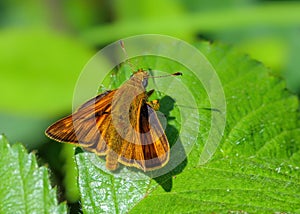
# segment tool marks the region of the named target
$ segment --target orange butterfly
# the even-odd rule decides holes
[[[149,73],[141,69],[136,72],[118,89],[107,91],[93,98],[85,103],[72,114],[56,122],[47,129],[45,133],[48,137],[56,141],[70,143],[82,147],[86,150],[93,152],[100,156],[106,155],[106,168],[110,170],[116,170],[119,162],[127,166],[135,167],[144,171],[148,171],[158,169],[166,165],[169,159],[170,147],[164,131],[155,111],[159,109],[159,104],[154,102],[148,102],[148,98],[155,90],[145,91],[148,81]],[[171,75],[182,75],[179,71]]]

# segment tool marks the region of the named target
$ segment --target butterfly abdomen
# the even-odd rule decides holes
[[[111,149],[109,149],[107,150],[106,161],[106,168],[109,170],[113,171],[117,169],[118,167],[118,156],[119,156],[116,152]]]

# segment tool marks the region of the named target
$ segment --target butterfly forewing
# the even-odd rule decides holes
[[[105,131],[105,123],[109,122],[107,119],[109,115],[111,108],[110,104],[113,97],[114,91],[108,91],[95,97],[91,99],[84,104],[75,112],[71,115],[64,118],[58,121],[49,127],[46,131],[46,135],[51,138],[58,141],[67,143],[76,144],[83,147],[87,149],[94,150],[99,154],[105,152],[106,144],[103,145],[104,142],[99,131],[99,127],[101,126],[103,131]]]
[[[168,162],[169,158],[169,150],[170,150],[168,141],[166,136],[155,111],[147,104],[145,104],[143,109],[148,109],[148,115],[145,113],[141,113],[141,121],[144,121],[140,125],[140,129],[144,132],[149,131],[149,135],[140,135],[140,142],[148,142],[143,144],[143,151],[145,162],[146,168],[156,169],[162,167]],[[148,126],[144,125],[148,123]],[[146,110],[143,111],[146,112]],[[145,121],[148,120],[148,122]]]
[[[138,114],[130,115],[136,122],[134,127],[137,132],[128,133],[125,139],[130,139],[130,142],[123,140],[122,145],[120,158],[120,162],[125,165],[129,165],[134,166],[141,169],[145,171],[153,170],[159,168],[163,166],[168,162],[169,158],[169,144],[162,127],[158,119],[156,112],[146,103],[146,99],[137,99],[140,101],[139,112]],[[134,110],[129,112],[135,112]]]

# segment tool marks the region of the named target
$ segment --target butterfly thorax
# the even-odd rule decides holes
[[[132,75],[130,79],[123,84],[116,92],[112,101],[112,113],[119,118],[117,122],[118,124],[122,124],[123,122],[124,115],[128,115],[131,122],[136,121],[142,106],[146,103],[148,98],[147,93],[145,89],[147,85],[148,76],[149,76],[147,72],[142,70],[138,70],[137,72]],[[123,132],[128,132],[125,128]],[[130,125],[134,126],[137,124],[132,124]],[[129,122],[126,119],[125,122]]]

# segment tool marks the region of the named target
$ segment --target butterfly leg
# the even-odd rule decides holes
[[[149,101],[146,103],[156,111],[158,111],[160,106],[159,103],[159,101],[157,100],[152,100],[154,101]],[[149,97],[153,94],[154,90],[154,89],[151,90],[147,92],[147,97]]]
[[[155,111],[158,111],[160,107],[159,101],[157,100],[153,100],[146,103],[151,106]]]

